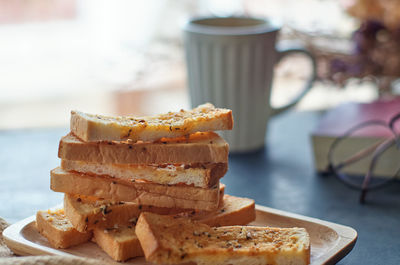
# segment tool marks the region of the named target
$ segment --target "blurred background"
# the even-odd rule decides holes
[[[149,114],[189,107],[186,85],[186,74],[183,55],[182,26],[189,17],[205,15],[227,16],[232,15],[248,15],[279,18],[285,26],[279,38],[299,40],[319,56],[321,63],[320,79],[297,107],[304,110],[329,108],[345,101],[370,101],[381,95],[374,80],[360,82],[360,78],[335,76],[331,69],[325,68],[332,54],[351,54],[354,50],[353,34],[363,24],[359,16],[349,15],[348,8],[351,1],[311,0],[219,0],[215,1],[207,0],[192,1],[184,0],[135,1],[123,0],[0,0],[0,129],[44,127],[68,127],[70,109],[94,113],[111,114]],[[272,98],[274,105],[279,106],[289,101],[299,90],[304,78],[308,76],[307,60],[299,56],[294,63],[281,62],[277,67]],[[339,62],[334,70],[343,71],[343,65]]]

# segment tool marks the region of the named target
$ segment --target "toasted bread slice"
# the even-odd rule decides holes
[[[87,142],[100,141],[109,141],[113,140],[118,141],[131,139],[133,142],[140,141],[154,141],[166,137],[170,138],[179,137],[197,132],[202,132],[224,130],[231,130],[233,126],[232,110],[216,108],[211,104],[207,103],[199,106],[189,111],[171,112],[159,115],[146,117],[112,117],[88,114],[76,111],[72,111],[70,125],[71,131],[82,140]]]
[[[137,181],[133,182],[104,176],[95,176],[74,172],[69,172],[65,171],[60,168],[56,168],[51,171],[51,187],[52,191],[98,197],[118,201],[135,202],[139,204],[155,206],[159,207],[176,208],[209,210],[214,210],[218,207],[219,197],[219,183],[215,186],[209,189],[180,185],[170,185],[172,186]]]
[[[178,163],[182,164],[197,163],[228,163],[228,157],[229,147],[226,141],[217,134],[213,132],[201,132],[192,134],[187,137],[175,138],[165,138],[155,142],[142,142],[132,143],[128,141],[122,142],[83,142],[71,133],[65,136],[60,140],[58,154],[59,158],[67,160],[83,161],[110,164],[155,164]]]
[[[102,229],[98,228],[93,231],[94,236],[94,240],[98,246],[99,246],[113,259],[117,261],[124,261],[130,258],[136,257],[144,255],[138,239],[135,233],[135,226],[119,226],[117,225],[113,227],[106,229]]]
[[[118,261],[123,261],[130,258],[144,255],[137,237],[134,231],[137,219],[134,219],[135,222],[128,225],[122,225],[113,226],[109,225],[110,228],[106,229],[102,228],[94,228],[94,237],[99,246],[114,259]],[[202,223],[219,226],[220,225],[241,225],[249,223],[255,219],[254,200],[225,195],[218,211],[208,212],[191,212],[185,212],[189,218],[197,220]],[[155,209],[150,208],[149,211],[154,212]]]
[[[112,185],[123,185],[130,189],[130,193],[134,196],[136,196],[132,194],[137,193],[136,197],[140,197],[142,193],[151,193],[157,195],[163,195],[175,198],[197,200],[216,202],[218,203],[219,193],[219,182],[211,188],[200,188],[187,185],[163,185],[151,182],[136,180],[130,180],[113,178],[108,176],[103,176],[87,174],[71,171],[66,171],[58,167],[58,168],[51,170],[51,176],[61,179],[74,180],[83,180],[88,177],[88,186],[85,186],[82,182],[79,187],[75,187],[75,189],[93,189],[97,182],[104,182],[111,186],[109,193],[113,193]],[[95,194],[85,194],[76,192],[76,194],[101,197],[102,198],[108,198],[118,200],[117,198],[102,196],[98,196]],[[124,200],[128,202],[133,200]],[[124,201],[123,199],[118,201]]]
[[[192,211],[187,209],[183,209],[159,207],[148,206],[130,202],[114,202],[110,200],[103,200],[98,198],[79,195],[65,194],[64,199],[64,204],[65,214],[77,231],[83,232],[97,228],[101,230],[105,228],[112,227],[116,224],[121,225],[135,225],[141,212],[149,211],[161,214],[176,214],[185,211]]]
[[[255,215],[254,200],[226,195],[224,195],[217,210],[213,211],[202,211],[182,209],[158,207],[154,207],[127,202],[114,202],[107,200],[99,200],[96,198],[92,198],[85,196],[65,194],[64,199],[64,207],[66,216],[78,231],[83,232],[97,228],[104,228],[111,227],[115,224],[121,225],[126,224],[135,225],[138,217],[141,212],[151,212],[166,215],[171,215],[184,216],[212,226],[235,225],[243,225],[255,220]]]
[[[175,165],[171,164],[159,165],[138,165],[116,164],[103,164],[83,161],[61,160],[61,169],[68,171],[73,171],[95,175],[107,175],[117,179],[138,180],[144,180],[156,183],[173,185],[180,184],[192,185],[196,187],[207,188],[214,187],[225,174],[227,170],[227,164],[223,163],[184,165]]]
[[[63,208],[58,210],[38,211],[36,215],[36,225],[38,230],[40,234],[47,238],[51,246],[55,248],[66,248],[86,242],[92,237],[92,232],[81,233],[76,230],[68,220],[64,214]]]
[[[310,264],[310,237],[304,228],[279,228],[244,226],[237,226],[211,227],[186,218],[175,218],[171,216],[165,216],[147,212],[140,215],[135,231],[144,252],[147,261],[159,264],[177,264],[189,262],[195,262],[199,264],[273,264],[281,265],[296,264]]]

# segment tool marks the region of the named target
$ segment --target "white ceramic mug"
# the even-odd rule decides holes
[[[268,120],[272,116],[292,107],[302,98],[311,87],[316,75],[316,66],[314,58],[309,52],[302,47],[291,47],[283,49],[276,48],[276,41],[280,26],[277,24],[265,19],[245,17],[228,17],[222,18],[210,17],[190,20],[184,27],[184,39],[190,96],[192,107],[207,102],[212,103],[217,106],[232,109],[234,118],[234,130],[222,132],[223,137],[229,142],[231,152],[247,152],[259,149],[264,146]],[[270,98],[274,65],[286,55],[301,52],[310,58],[313,65],[313,71],[306,84],[303,92],[299,95],[289,104],[278,109],[271,107]]]

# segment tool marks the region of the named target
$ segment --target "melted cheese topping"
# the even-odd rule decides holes
[[[174,131],[190,131],[192,128],[195,122],[199,122],[213,120],[232,111],[231,110],[219,108],[215,108],[212,104],[207,103],[191,110],[181,110],[178,112],[170,112],[153,116],[136,117],[128,116],[119,116],[113,117],[100,115],[86,114],[89,117],[94,120],[107,122],[109,126],[125,127],[124,133],[128,135],[130,134],[129,130],[133,127],[137,130],[144,129],[149,126],[155,130]]]

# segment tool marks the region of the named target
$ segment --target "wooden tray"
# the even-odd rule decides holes
[[[263,206],[257,205],[256,210],[257,215],[256,220],[249,225],[256,225],[282,227],[304,227],[310,235],[311,241],[311,264],[335,264],[350,252],[356,243],[357,233],[353,228],[321,220],[287,212]],[[10,226],[3,232],[3,236],[8,247],[15,253],[19,255],[43,255],[47,254],[54,255],[62,255],[66,256],[70,255],[94,258],[99,259],[114,264],[121,264],[112,260],[98,247],[94,243],[90,242],[77,246],[62,250],[51,248],[46,239],[39,234],[35,226],[35,216],[32,216]],[[134,258],[123,264],[147,264],[143,258]]]

